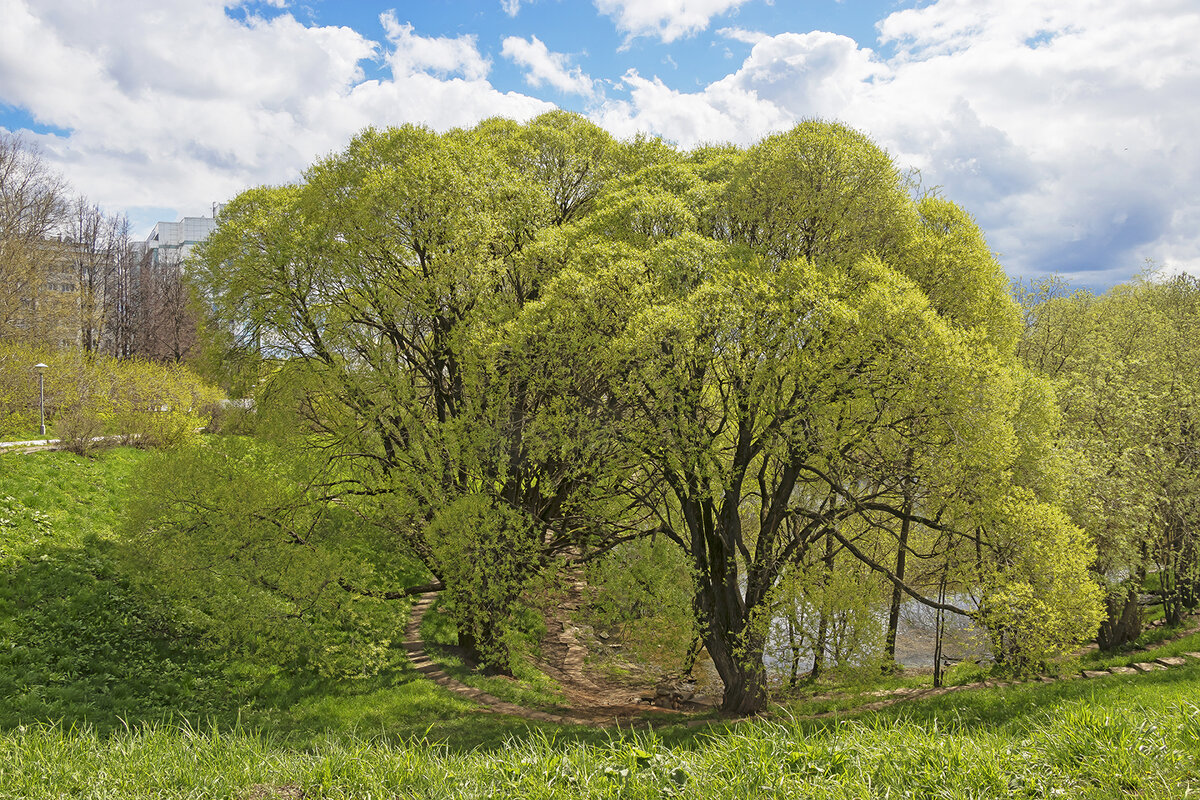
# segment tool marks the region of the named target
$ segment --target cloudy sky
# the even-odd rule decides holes
[[[1097,290],[1132,276],[1148,258],[1169,269],[1200,270],[1200,0],[478,0],[244,0],[0,0],[0,127],[26,135],[80,192],[114,212],[126,212],[142,235],[158,220],[202,213],[250,185],[291,181],[317,157],[337,149],[364,126],[419,122],[440,130],[498,115],[524,119],[556,106],[583,113],[622,138],[643,130],[687,147],[712,140],[746,144],[809,117],[838,119],[867,132],[904,166],[976,215],[1011,276],[1057,273]]]

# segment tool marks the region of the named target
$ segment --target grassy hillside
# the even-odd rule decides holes
[[[120,533],[123,504],[130,482],[147,455],[134,449],[115,449],[87,459],[61,452],[0,456],[0,681],[0,730],[49,722],[67,727],[89,724],[100,734],[147,722],[227,727],[242,723],[303,739],[330,731],[403,736],[426,734],[477,745],[526,727],[517,721],[480,714],[470,705],[418,676],[400,657],[397,665],[367,679],[335,681],[316,674],[292,672],[239,657],[207,641],[201,632],[185,623],[186,615],[155,591],[154,576],[139,573]]]
[[[837,722],[753,721],[698,733],[616,734],[594,741],[536,731],[506,738],[500,748],[473,749],[343,733],[319,738],[303,749],[273,735],[162,726],[124,730],[108,735],[41,725],[0,734],[0,797],[245,797],[294,796],[333,798],[432,797],[658,798],[663,797],[855,797],[974,798],[985,797],[1180,798],[1200,789],[1200,710],[1192,703],[1200,667],[1108,686],[1072,682],[1082,693],[1055,687],[1029,686],[1030,709],[1000,714],[1010,693],[987,689],[958,699],[960,708],[921,703],[899,712]]]
[[[363,680],[337,680],[284,672],[217,649],[155,592],[153,580],[133,569],[119,533],[124,492],[145,454],[118,449],[91,460],[60,453],[0,458],[0,798],[79,797],[299,797],[313,798],[472,797],[1118,797],[1173,798],[1200,791],[1200,662],[1160,673],[955,692],[870,713],[816,720],[802,716],[837,704],[809,703],[779,710],[769,719],[635,733],[534,725],[472,707],[400,665]],[[1200,650],[1200,636],[1164,648]]]

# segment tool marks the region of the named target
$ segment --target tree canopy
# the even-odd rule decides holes
[[[1087,571],[1092,552],[1079,530],[1055,506],[1062,472],[1049,443],[1056,422],[1050,385],[1016,357],[1021,318],[999,266],[969,215],[945,199],[917,197],[887,155],[863,134],[835,123],[808,121],[746,149],[713,146],[684,154],[657,140],[618,141],[582,118],[556,111],[523,124],[498,119],[443,134],[412,126],[362,132],[344,151],[316,163],[296,185],[249,190],[230,203],[202,255],[207,296],[229,326],[256,342],[273,370],[263,394],[299,413],[311,444],[326,453],[325,495],[354,510],[445,585],[463,637],[485,660],[505,665],[504,627],[523,586],[556,563],[593,559],[635,537],[664,537],[687,558],[701,637],[725,684],[725,709],[752,712],[766,701],[764,610],[800,571],[824,586],[852,568],[884,591],[989,625],[1000,657],[1029,664],[1093,632],[1099,617],[1099,593]],[[823,614],[814,658],[822,658],[829,619]]]

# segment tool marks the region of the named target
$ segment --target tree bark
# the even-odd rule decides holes
[[[824,671],[829,629],[829,619],[826,609],[827,599],[823,599],[822,607],[819,612],[819,620],[818,631],[813,651],[814,662],[810,677],[815,680],[821,676]],[[825,554],[823,560],[823,585],[827,590],[833,567],[833,536],[827,533],[825,537]]]
[[[899,583],[894,583],[889,612],[885,649],[888,661],[895,662],[896,642],[903,593]],[[910,518],[912,507],[911,500],[906,496],[902,521],[897,546],[897,553],[895,567],[895,575],[898,582],[903,582],[905,576],[906,560],[910,530]]]
[[[1106,617],[1102,622],[1097,635],[1097,643],[1103,651],[1114,651],[1136,640],[1142,632],[1142,613],[1138,600],[1138,582],[1129,581],[1124,592],[1119,594],[1109,594],[1105,599]]]

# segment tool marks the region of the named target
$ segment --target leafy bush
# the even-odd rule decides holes
[[[697,629],[692,604],[694,589],[686,557],[676,546],[663,537],[655,539],[640,539],[623,544],[589,566],[588,583],[596,590],[587,610],[588,619],[598,630],[616,632],[627,652],[636,658],[672,672],[687,669],[691,646],[696,642]]]
[[[211,412],[221,393],[205,384],[183,365],[136,360],[121,360],[73,351],[52,351],[9,343],[0,345],[0,434],[25,433],[35,428],[38,417],[37,377],[31,366],[38,362],[49,365],[44,374],[47,423],[53,425],[56,433],[72,451],[83,455],[94,448],[93,438],[102,435],[119,435],[125,444],[149,447],[170,446],[209,424]]]
[[[1019,554],[996,572],[985,591],[979,617],[992,638],[997,664],[1001,669],[1020,674],[1039,670],[1048,659],[1093,636],[1099,626],[1103,612],[1103,592],[1089,574],[1088,565],[1095,552],[1085,543],[1083,532],[1072,524],[1061,511],[1036,501],[1027,493],[1015,491],[1007,501],[1010,524],[1005,534],[1013,551]]]
[[[521,636],[517,620],[518,603],[534,576],[539,541],[528,517],[513,509],[505,507],[482,495],[471,495],[451,503],[436,516],[430,526],[428,539],[432,546],[434,558],[446,582],[445,600],[458,629],[460,643],[490,667],[511,673],[515,637]]]
[[[347,507],[320,499],[320,491],[310,489],[322,479],[312,457],[294,443],[272,444],[240,437],[218,437],[154,453],[136,479],[129,512],[128,532],[141,554],[145,573],[167,597],[187,608],[187,621],[227,648],[257,663],[341,677],[373,676],[395,656],[388,647],[398,634],[402,615],[394,602],[342,588],[371,586],[383,579],[403,582],[392,565],[377,565],[379,549],[365,542],[362,522]]]

